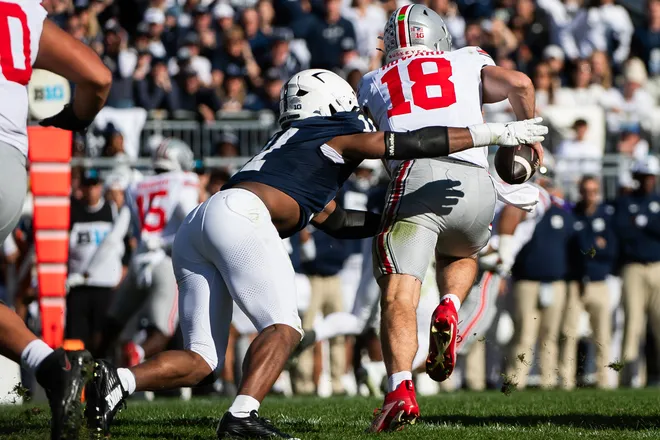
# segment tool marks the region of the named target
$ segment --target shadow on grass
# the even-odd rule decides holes
[[[113,425],[113,430],[119,431],[120,430],[127,431],[133,429],[140,430],[140,436],[151,437],[157,434],[150,434],[149,430],[164,430],[190,427],[201,428],[209,428],[215,430],[219,421],[219,417],[204,416],[204,417],[170,418],[158,421],[146,419],[124,419],[118,418]],[[275,425],[284,431],[311,433],[321,432],[322,428],[319,423],[315,423],[303,418],[297,419],[290,419],[280,420],[273,418]],[[158,435],[163,436],[162,432]]]
[[[560,426],[599,430],[635,430],[660,429],[660,416],[607,415],[587,414],[570,414],[566,415],[543,416],[539,415],[497,416],[436,416],[422,417],[422,422],[436,424],[454,424],[468,427],[498,425],[505,425],[527,427],[550,424]]]
[[[158,427],[170,428],[191,427],[211,427],[216,428],[219,421],[219,417],[205,416],[202,417],[198,416],[188,416],[184,418],[169,418],[161,420],[145,419],[127,419],[117,418],[113,424],[113,426],[130,428],[131,427],[149,427],[153,428]]]

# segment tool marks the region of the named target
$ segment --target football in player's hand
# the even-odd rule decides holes
[[[516,147],[500,147],[495,154],[494,162],[495,168],[498,174],[503,181],[510,184],[521,184],[529,180],[534,174],[539,163],[539,159],[535,150],[529,146],[525,145],[520,145]]]

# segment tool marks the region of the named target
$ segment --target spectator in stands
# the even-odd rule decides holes
[[[637,184],[637,189],[631,194],[622,196],[617,200],[614,224],[621,247],[622,275],[623,287],[622,300],[625,317],[625,327],[622,353],[625,366],[621,381],[623,386],[631,386],[638,373],[640,357],[640,345],[646,333],[646,322],[650,325],[656,345],[656,353],[660,353],[660,277],[660,196],[655,189],[657,177],[660,173],[660,164],[657,157],[649,156],[636,162],[632,169],[633,177]]]
[[[143,22],[138,25],[133,41],[133,45],[135,49],[138,53],[147,53],[152,54],[149,50],[149,25],[145,22]]]
[[[465,42],[466,46],[478,46],[488,53],[492,56],[496,56],[496,51],[494,47],[489,43],[487,37],[485,36],[480,22],[470,22],[466,25],[465,32]]]
[[[161,40],[167,52],[168,56],[175,56],[179,45],[180,33],[177,23],[177,17],[173,9],[171,8],[165,11],[165,28],[161,36]],[[139,24],[138,23],[138,28],[146,26],[147,31],[148,33],[148,24],[144,22]]]
[[[116,20],[112,19],[105,23],[104,52],[102,58],[104,63],[112,73],[112,85],[106,105],[109,107],[122,108],[129,108],[134,106],[133,87],[133,74],[137,64],[137,55],[134,51],[127,48],[127,44],[125,32],[119,25]]]
[[[238,137],[234,132],[230,131],[226,131],[222,133],[220,138],[216,144],[215,153],[216,157],[230,158],[234,158],[239,156],[238,142],[239,141]]]
[[[270,36],[273,29],[273,23],[275,16],[275,11],[273,5],[272,0],[258,0],[256,7],[259,17],[259,24],[260,30],[265,36]]]
[[[201,82],[205,87],[209,87],[212,82],[211,70],[212,66],[208,58],[200,55],[201,44],[197,33],[189,32],[184,38],[182,42],[182,46],[177,55],[180,63],[191,67],[196,73]]]
[[[572,77],[572,88],[561,88],[558,98],[558,104],[574,107],[593,105],[600,103],[603,96],[603,88],[599,85],[592,83],[592,72],[591,63],[585,59],[581,59],[576,62]]]
[[[82,41],[91,46],[101,42],[102,40],[101,30],[97,16],[96,5],[90,5],[88,4],[76,5],[73,16],[77,16],[83,33],[81,40]]]
[[[641,128],[639,124],[635,123],[626,124],[621,127],[621,131],[620,138],[617,144],[617,152],[624,157],[620,159],[632,163],[633,160],[643,160],[649,153],[650,147],[648,141],[647,141],[641,137]]]
[[[541,114],[546,107],[556,104],[556,96],[560,80],[554,75],[548,63],[546,62],[540,62],[535,68],[535,72],[532,79],[535,87],[536,99],[537,113]]]
[[[272,31],[270,52],[267,56],[264,65],[267,66],[267,71],[276,70],[278,75],[281,80],[286,81],[294,74],[302,70],[301,63],[297,58],[290,50],[290,42],[293,38],[293,34],[291,30],[287,28],[276,28]]]
[[[198,35],[200,44],[200,55],[209,59],[213,58],[215,53],[219,46],[219,41],[214,27],[209,9],[203,5],[199,5],[195,8],[194,13],[193,32]]]
[[[624,7],[620,5],[616,5],[614,0],[600,0],[600,5],[596,7],[589,7],[587,22],[589,29],[588,39],[594,50],[598,50],[606,52],[610,54],[614,63],[618,66],[622,65],[629,57],[630,47],[634,29],[632,22],[628,13]]]
[[[497,58],[505,58],[510,56],[517,49],[519,44],[518,40],[514,34],[506,25],[502,20],[496,18],[491,20],[484,20],[482,23],[482,28],[487,32],[490,43],[494,48]]]
[[[305,37],[311,56],[310,67],[331,70],[343,67],[341,61],[342,52],[341,42],[346,38],[350,38],[355,42],[356,36],[354,28],[351,22],[341,16],[341,0],[324,0],[324,15],[322,19],[318,19],[308,31]]]
[[[640,26],[636,27],[632,47],[633,55],[639,57],[645,62],[649,74],[652,76],[660,77],[660,0],[647,0],[647,7],[648,12],[646,18],[647,20],[644,26]],[[660,87],[656,87],[656,100],[660,95]]]
[[[261,85],[261,80],[260,76],[261,70],[257,64],[252,54],[249,44],[245,39],[243,30],[237,26],[233,26],[225,35],[223,46],[223,51],[218,58],[214,68],[224,72],[233,72],[234,75],[242,75],[249,79],[251,85],[257,87]]]
[[[222,41],[224,34],[230,30],[234,25],[234,19],[235,13],[232,7],[228,4],[224,2],[218,2],[215,6],[213,10],[213,15],[215,19],[215,26],[218,33],[217,37],[218,41]]]
[[[556,203],[549,203],[542,218],[536,225],[531,239],[522,248],[518,254],[512,269],[513,287],[511,300],[514,325],[514,334],[510,346],[510,352],[506,360],[506,375],[518,383],[518,388],[526,388],[528,375],[535,356],[538,358],[541,377],[541,388],[554,388],[557,384],[558,342],[566,296],[567,254],[567,247],[573,233],[573,216]],[[539,347],[534,355],[534,347]],[[552,264],[545,263],[552,260]]]
[[[137,85],[137,82],[145,79],[151,70],[152,61],[154,59],[151,54],[148,50],[143,50],[141,51],[137,51],[137,64],[133,74],[133,80]]]
[[[165,29],[164,27],[165,21],[165,16],[164,12],[157,8],[152,8],[145,10],[144,20],[149,26],[149,49],[153,56],[163,58],[168,55],[162,40],[162,36]]]
[[[211,29],[212,25],[212,19],[210,11],[206,5],[201,2],[194,7],[193,12],[193,27],[194,31],[199,35],[206,30]]]
[[[124,142],[124,138],[122,133],[117,128],[113,123],[108,123],[104,131],[104,135],[105,141],[102,152],[102,157],[115,157],[125,155]]]
[[[521,38],[519,38],[520,44],[519,57],[523,56],[526,63],[527,61],[524,48],[528,49],[531,56],[531,61],[539,61],[544,49],[550,44],[550,19],[543,9],[537,8],[533,0],[517,0],[515,7],[515,12],[508,25],[514,30],[519,30]]]
[[[608,130],[615,133],[620,131],[620,125],[627,123],[639,123],[644,128],[650,123],[654,105],[654,101],[652,97],[644,88],[648,79],[645,67],[642,61],[637,58],[632,58],[626,62],[624,69],[624,82],[621,93],[613,89],[609,92],[607,102],[602,102],[609,110],[607,116]]]
[[[85,30],[81,22],[80,16],[76,15],[70,15],[67,20],[66,25],[64,29],[75,38],[89,45],[89,41],[86,41]]]
[[[244,105],[248,93],[244,77],[241,71],[236,71],[232,69],[226,72],[223,87],[223,91],[221,101],[221,110],[227,113],[243,111]]]
[[[431,0],[428,6],[441,16],[445,22],[452,37],[452,43],[453,47],[458,48],[465,46],[465,34],[466,22],[463,16],[460,15],[455,1],[449,0]]]
[[[569,279],[566,306],[562,327],[563,344],[561,344],[559,372],[562,388],[570,390],[575,388],[580,317],[584,309],[589,314],[593,342],[596,352],[596,383],[599,388],[609,388],[607,366],[612,360],[609,355],[612,328],[610,298],[606,278],[613,270],[618,254],[618,249],[612,219],[613,207],[602,204],[600,185],[599,179],[592,175],[585,175],[580,182],[580,200],[573,209],[575,236],[570,248],[569,259]]]
[[[270,110],[277,117],[279,115],[280,92],[284,83],[278,69],[274,68],[266,70],[264,77],[264,86],[260,88],[257,94],[249,94],[245,99],[244,104],[244,108],[251,111]]]
[[[606,91],[612,88],[613,82],[611,64],[606,53],[602,51],[594,51],[590,57],[592,72],[592,82],[601,86]]]
[[[197,114],[198,118],[203,121],[207,122],[215,120],[215,114],[220,108],[220,104],[216,95],[212,89],[205,88],[201,83],[195,71],[188,68],[179,75],[181,85],[179,86],[181,90],[180,99],[180,109]]]
[[[371,0],[352,0],[350,8],[343,9],[343,14],[353,25],[356,34],[357,50],[360,57],[373,69],[380,67],[381,54],[377,51],[378,45],[378,37],[382,35],[386,23],[388,18],[385,14],[383,8],[376,4]],[[460,29],[461,36],[464,29]]]
[[[253,8],[245,8],[241,14],[241,24],[245,32],[245,37],[256,60],[263,60],[270,47],[270,42],[268,37],[261,32],[260,27],[260,20],[257,10]]]
[[[568,81],[564,74],[565,70],[565,54],[559,45],[548,45],[543,52],[543,60],[547,63],[554,78],[559,80],[558,86],[564,86],[568,85]]]
[[[555,153],[555,158],[575,164],[577,162],[580,170],[584,173],[588,172],[593,173],[593,171],[587,171],[587,167],[592,170],[594,166],[596,171],[600,169],[600,161],[603,155],[603,150],[602,146],[595,144],[587,139],[587,135],[589,128],[586,119],[578,119],[573,123],[573,128],[575,136],[573,140],[565,140],[559,144]],[[580,165],[579,163],[582,159],[586,162]]]
[[[179,100],[179,95],[176,84],[170,79],[165,60],[156,58],[151,62],[151,71],[148,77],[136,82],[137,96],[137,104],[147,110],[166,110],[171,114],[180,107]]]

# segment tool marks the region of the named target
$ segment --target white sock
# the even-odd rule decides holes
[[[118,368],[117,371],[121,384],[124,390],[130,395],[134,393],[136,389],[136,380],[134,374],[127,368]]]
[[[441,298],[441,302],[445,299],[449,299],[454,305],[457,312],[458,312],[461,306],[461,302],[459,298],[456,295],[452,294],[446,294]]]
[[[248,417],[252,411],[258,411],[260,406],[260,402],[252,397],[247,395],[237,395],[228,411],[235,417],[240,418],[244,418]]]
[[[49,347],[46,343],[39,339],[35,339],[27,345],[21,354],[21,365],[30,372],[34,374],[42,361],[54,351],[53,349]]]
[[[404,381],[408,380],[412,380],[412,373],[409,371],[402,371],[392,374],[388,379],[388,392],[392,392]]]

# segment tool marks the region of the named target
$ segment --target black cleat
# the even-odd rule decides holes
[[[51,440],[68,440],[78,439],[78,432],[82,421],[81,404],[81,395],[87,381],[91,374],[93,366],[93,359],[90,353],[86,351],[78,351],[66,352],[61,348],[56,350],[43,360],[36,372],[36,378],[38,382],[45,390],[48,398],[51,411]]]
[[[245,438],[260,439],[266,439],[279,438],[293,440],[300,440],[282,432],[272,425],[272,423],[267,419],[258,416],[257,411],[252,411],[249,417],[241,418],[234,417],[230,412],[225,413],[219,423],[217,430],[218,439],[241,439]]]
[[[117,373],[117,369],[107,361],[97,360],[94,368],[93,377],[86,389],[87,404],[85,413],[91,438],[98,439],[109,436],[110,427],[118,411],[125,407],[125,400],[127,393],[123,388]]]

